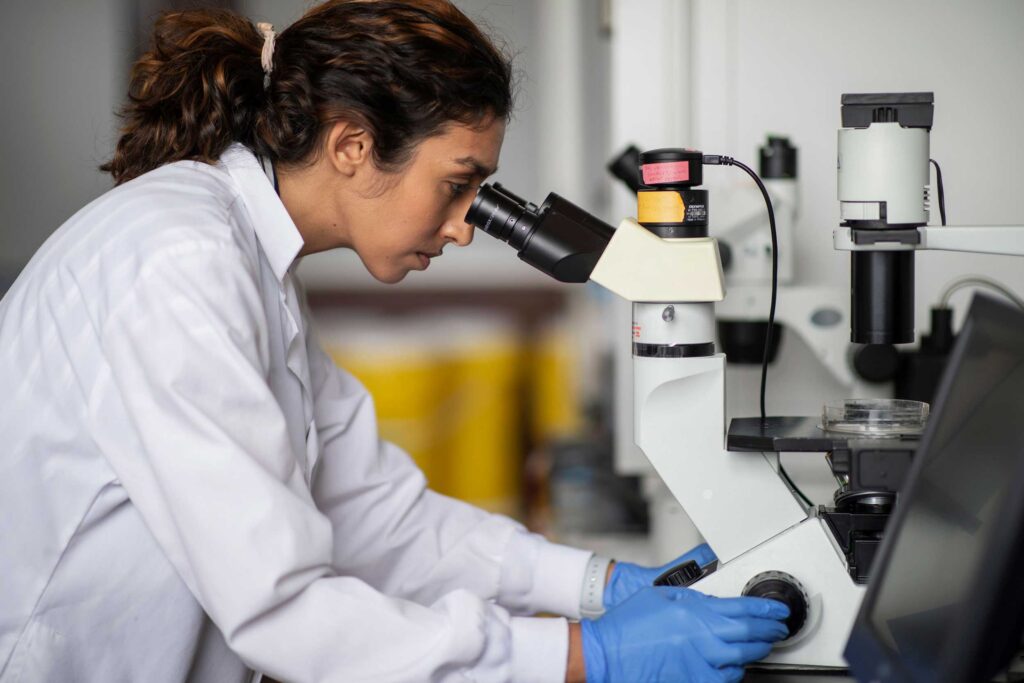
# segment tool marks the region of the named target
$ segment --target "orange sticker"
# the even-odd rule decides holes
[[[686,206],[679,192],[675,191],[642,191],[637,193],[638,205],[638,222],[643,223],[677,223],[684,222],[686,214]]]

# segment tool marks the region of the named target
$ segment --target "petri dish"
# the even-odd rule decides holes
[[[923,402],[898,399],[847,399],[823,405],[821,428],[826,431],[856,434],[865,437],[891,437],[903,435],[918,435],[924,430],[929,412],[929,404]]]

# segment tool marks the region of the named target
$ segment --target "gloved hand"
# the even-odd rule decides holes
[[[603,598],[604,609],[609,609],[622,602],[644,587],[651,586],[660,575],[671,568],[690,560],[695,560],[700,567],[718,559],[707,544],[701,544],[673,561],[661,567],[649,568],[630,563],[616,562],[613,567],[611,576],[605,587]]]
[[[581,625],[583,652],[587,683],[640,683],[651,681],[709,683],[741,681],[743,674],[743,665],[768,656],[773,642],[786,638],[788,632],[781,620],[788,616],[789,609],[781,602],[753,597],[717,598],[687,588],[671,587],[647,587],[595,620],[582,620]]]

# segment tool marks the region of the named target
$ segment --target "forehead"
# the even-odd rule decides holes
[[[451,124],[441,133],[424,140],[419,147],[417,156],[432,163],[446,166],[452,171],[467,170],[489,176],[497,167],[505,129],[505,121],[493,117],[477,125]]]

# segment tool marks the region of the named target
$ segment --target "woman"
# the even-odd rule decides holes
[[[692,591],[645,588],[659,571],[610,561],[542,540],[511,521],[432,493],[406,454],[378,439],[371,399],[356,380],[333,366],[314,340],[293,270],[298,257],[336,247],[353,249],[373,276],[389,284],[423,268],[449,244],[468,245],[473,229],[463,221],[475,187],[495,169],[511,104],[510,65],[470,21],[445,0],[386,2],[339,0],[320,5],[279,35],[225,11],[168,14],[157,23],[153,48],[135,65],[121,138],[107,165],[118,186],[77,213],[46,242],[0,304],[0,381],[8,400],[0,419],[0,681],[247,681],[258,671],[285,681],[500,680],[735,680],[785,632],[779,603],[744,598],[717,600]],[[574,617],[600,615],[569,627],[566,620],[512,616],[542,611]]]

